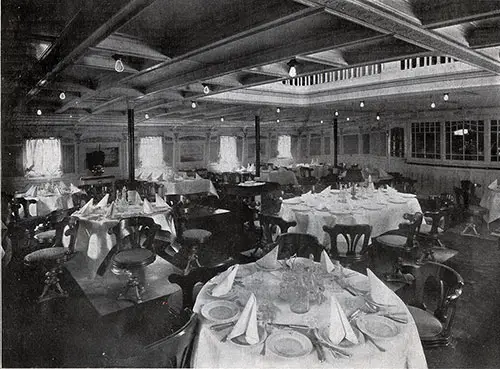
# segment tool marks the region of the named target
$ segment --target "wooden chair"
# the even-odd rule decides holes
[[[259,218],[260,225],[262,229],[262,242],[266,245],[272,244],[276,243],[277,239],[280,235],[288,232],[288,229],[297,225],[296,221],[286,221],[280,217],[275,215],[260,213]]]
[[[332,227],[325,225],[323,226],[323,230],[329,235],[331,243],[330,256],[341,261],[342,265],[349,267],[354,263],[366,260],[368,253],[368,248],[372,227],[367,224],[347,225],[341,224],[337,224]],[[337,239],[339,235],[342,235],[347,244],[347,250],[344,252],[339,252],[337,244]],[[360,248],[360,241],[363,236],[363,242]]]
[[[117,225],[111,228],[108,232],[116,236],[117,243],[114,249],[110,252],[111,258],[112,272],[118,275],[125,274],[128,278],[127,284],[123,291],[119,294],[118,299],[130,300],[137,303],[141,303],[144,289],[141,279],[143,276],[143,269],[155,261],[156,255],[153,251],[153,243],[156,233],[161,227],[148,217],[132,217],[121,219]],[[128,297],[126,293],[131,289],[135,292],[133,297]]]
[[[145,345],[136,338],[128,337],[122,338],[116,346],[110,349],[116,353],[106,357],[106,367],[119,367],[142,368],[150,367],[175,368],[182,368],[189,367],[193,343],[198,329],[199,319],[198,315],[194,313],[191,310],[187,309],[178,314],[174,314],[168,319],[175,319],[176,322],[169,324],[175,326],[177,322],[185,322],[181,327],[174,332],[150,344]],[[157,324],[164,324],[162,321]]]
[[[180,274],[171,274],[168,278],[171,283],[177,284],[181,287],[182,293],[182,307],[192,309],[196,298],[195,293],[195,285],[204,284],[214,277],[218,274],[223,272],[236,263],[236,260],[232,259],[210,267],[200,267],[192,270],[187,274],[182,275]]]
[[[57,236],[54,240],[52,247],[40,249],[30,253],[24,257],[24,263],[28,266],[38,266],[42,267],[46,270],[45,277],[45,285],[43,291],[38,300],[40,302],[59,297],[65,297],[69,294],[62,289],[58,276],[62,271],[62,265],[76,254],[74,250],[77,232],[78,231],[79,219],[75,217],[68,217],[68,216],[59,221]],[[69,241],[67,247],[63,243],[63,235],[69,236]]]
[[[35,230],[34,238],[37,242],[39,247],[49,247],[54,245],[54,239],[58,242],[62,239],[63,228],[65,225],[63,221],[66,217],[70,216],[77,208],[73,208],[71,209],[59,209],[52,212],[45,217],[43,221],[38,226],[38,231]]]
[[[285,233],[278,236],[277,243],[279,246],[278,259],[284,259],[289,258],[294,255],[301,257],[309,258],[312,255],[315,261],[320,262],[321,253],[324,249],[315,236],[304,233]]]
[[[415,278],[413,284],[405,288],[403,292],[403,299],[408,305],[409,310],[413,317],[417,326],[420,338],[424,348],[429,348],[441,346],[448,346],[452,341],[452,326],[455,314],[457,300],[461,296],[464,284],[463,278],[453,269],[448,266],[434,262],[428,262],[419,266],[414,266],[404,265],[402,270],[406,273],[411,273]]]

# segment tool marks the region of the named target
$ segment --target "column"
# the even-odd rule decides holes
[[[323,156],[325,152],[324,137],[325,137],[324,135],[324,131],[322,128],[320,132],[321,136],[321,140],[320,143],[321,141],[320,148],[320,156]],[[321,161],[323,161],[322,159]]]
[[[311,132],[308,132],[307,135],[307,148],[306,153],[308,160],[310,157],[310,150],[311,136]]]
[[[333,162],[334,166],[338,166],[338,137],[339,139],[338,132],[338,122],[337,118],[334,118],[332,129],[333,133],[332,135],[333,143],[333,151],[332,149],[333,155]]]
[[[172,167],[174,171],[177,170],[178,153],[179,149],[178,151],[179,142],[178,144],[179,136],[179,132],[178,132],[174,130],[173,135],[173,142],[172,163]]]
[[[302,149],[302,132],[299,131],[298,134],[297,149],[296,147],[297,152],[295,158],[299,158],[300,161],[303,161],[303,158],[301,157]]]
[[[247,165],[248,153],[248,148],[247,137],[248,133],[246,128],[245,127],[242,131],[243,135],[242,147],[242,151],[241,155],[242,159],[242,165],[245,166]]]
[[[131,184],[135,181],[135,143],[134,110],[129,104],[127,111],[128,119],[128,146],[129,144],[128,151],[128,179]]]
[[[260,116],[256,115],[255,118],[255,136],[256,156],[256,161],[255,165],[256,169],[255,176],[258,177],[260,176]]]
[[[80,173],[80,167],[79,162],[81,155],[80,157],[80,153],[81,149],[80,150],[81,143],[81,139],[82,133],[78,132],[76,133],[75,134],[75,156],[74,161],[75,169],[75,173]]]
[[[206,134],[205,151],[205,165],[207,168],[209,163],[210,165],[210,154],[211,144],[210,146],[211,140],[211,130],[209,130]]]

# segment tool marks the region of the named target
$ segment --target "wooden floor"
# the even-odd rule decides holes
[[[176,328],[159,324],[166,319],[170,311],[162,299],[149,302],[139,310],[125,311],[102,318],[97,313],[69,274],[63,275],[64,286],[70,293],[70,297],[38,304],[36,299],[41,287],[41,275],[23,266],[22,257],[27,250],[18,250],[9,266],[2,271],[2,367],[100,367],[109,366],[109,357],[116,353],[119,341],[123,345],[131,333],[139,330],[143,341],[154,341],[155,337]],[[500,270],[500,249],[497,241],[463,236],[449,231],[443,235],[443,240],[446,245],[459,251],[458,255],[446,262],[462,275],[466,284],[458,305],[457,314],[453,329],[455,340],[453,347],[426,350],[429,368],[500,368],[500,296],[499,292]],[[242,240],[228,239],[227,243],[239,242],[241,248],[249,247]]]

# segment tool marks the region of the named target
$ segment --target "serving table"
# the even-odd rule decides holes
[[[317,328],[316,332],[324,332],[330,321],[330,296],[335,296],[347,317],[352,317],[353,313],[365,306],[365,299],[364,295],[370,287],[366,276],[344,268],[340,272],[324,273],[322,277],[326,302],[313,304],[308,312],[302,314],[292,313],[289,302],[280,298],[280,285],[287,267],[280,262],[284,266],[276,270],[265,270],[254,263],[239,266],[235,281],[229,293],[217,298],[212,296],[211,292],[220,276],[215,277],[201,289],[193,310],[201,315],[202,321],[199,333],[195,340],[192,361],[192,368],[212,367],[267,368],[285,367],[290,368],[427,368],[426,360],[415,324],[406,306],[392,291],[388,291],[397,303],[393,307],[406,318],[406,323],[396,322],[387,318],[380,317],[393,331],[385,338],[379,338],[385,334],[374,329],[357,329],[359,319],[353,318],[350,323],[359,340],[358,344],[350,344],[344,340],[339,344],[350,356],[338,356],[324,346],[324,361],[320,361],[315,346],[307,342],[307,338],[319,337],[313,330],[299,330],[289,326],[277,326],[276,323],[303,325],[312,328]],[[240,339],[236,338],[225,340],[232,327],[217,331],[211,328],[214,323],[235,320],[253,292],[258,306],[257,314],[258,324],[263,326],[263,320],[267,321],[266,338],[255,345],[242,344]],[[238,306],[233,318],[223,319],[224,307]],[[212,315],[208,308],[219,304],[222,308]],[[297,262],[312,262],[307,259],[297,258]],[[354,289],[359,292],[356,296],[351,294]],[[373,314],[363,313],[365,317]],[[380,335],[373,337],[372,332]],[[319,263],[313,263],[318,268]]]
[[[318,194],[308,194],[282,201],[279,216],[288,221],[296,221],[298,226],[290,228],[289,232],[298,232],[312,234],[328,249],[330,245],[330,239],[327,233],[323,231],[323,225],[333,226],[338,223],[351,225],[358,224],[368,224],[372,226],[371,236],[375,237],[387,231],[398,228],[399,224],[403,222],[403,214],[408,213],[422,212],[421,207],[415,195],[396,192],[395,190],[391,191],[376,190],[370,195],[361,196],[355,200],[348,199],[344,203],[340,190],[329,190]]]
[[[159,181],[158,183],[163,186],[159,191],[164,193],[159,195],[183,195],[205,193],[218,197],[217,192],[213,184],[210,180],[201,178],[197,179],[193,178],[194,179],[187,179],[168,181]]]
[[[23,198],[26,200],[35,200],[37,204],[30,204],[29,209],[30,215],[37,216],[44,216],[56,210],[65,209],[70,209],[74,206],[71,192],[68,187],[61,188],[58,184],[48,188],[44,185],[36,185],[36,195],[33,196],[28,193],[18,193],[14,196],[17,198]]]
[[[153,213],[145,214],[142,205],[130,205],[125,209],[118,210],[111,216],[106,216],[104,209],[96,209],[90,214],[81,215],[78,211],[71,215],[80,218],[79,226],[75,242],[75,250],[86,256],[86,263],[87,275],[90,279],[95,278],[100,267],[108,254],[116,244],[115,235],[107,233],[109,229],[118,224],[120,219],[129,217],[140,216],[144,216],[152,218],[155,222],[161,226],[161,229],[175,234],[175,230],[173,218],[171,214],[171,209],[157,208],[152,202]]]

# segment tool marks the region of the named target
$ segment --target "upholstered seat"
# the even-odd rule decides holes
[[[120,252],[114,256],[113,261],[113,266],[118,268],[125,269],[138,268],[149,265],[154,262],[156,256],[152,251],[145,249],[138,249],[125,250]]]
[[[40,263],[50,263],[55,262],[63,258],[68,257],[68,250],[63,247],[52,247],[54,248],[49,248],[37,250],[25,256],[24,261],[29,264]]]
[[[408,237],[400,235],[388,234],[386,235],[382,235],[378,237],[377,238],[377,242],[382,243],[389,246],[395,247],[399,247],[403,248],[407,244],[408,238]]]
[[[53,241],[56,235],[56,230],[54,229],[50,229],[52,230],[43,231],[38,233],[34,235],[34,238],[40,243],[49,243]]]
[[[427,224],[422,224],[420,228],[419,233],[428,234],[430,234],[433,226],[431,225],[433,224],[429,224],[425,223]],[[440,227],[436,227],[438,228],[436,229],[438,233],[443,233],[444,231],[444,229]]]
[[[431,312],[412,306],[407,306],[412,316],[415,321],[419,335],[423,339],[428,339],[434,337],[438,335],[442,332],[443,328],[441,323]]]
[[[213,234],[209,231],[202,229],[186,229],[182,234],[182,242],[185,243],[203,243],[207,242],[212,235]]]

